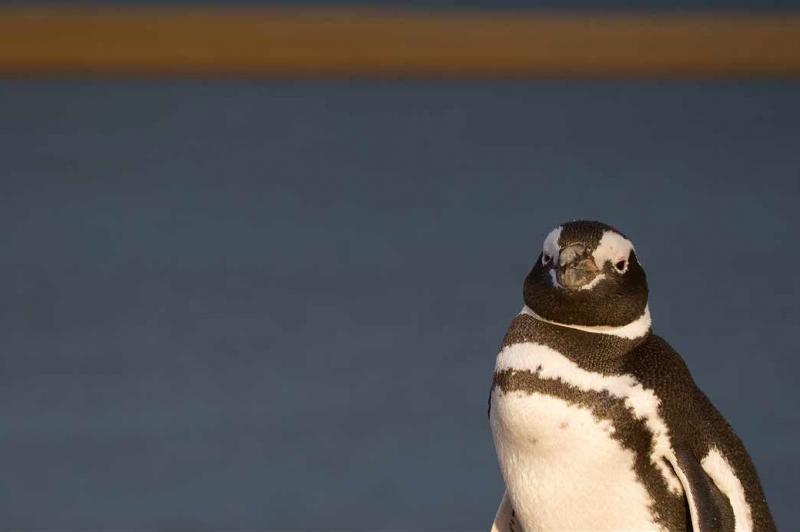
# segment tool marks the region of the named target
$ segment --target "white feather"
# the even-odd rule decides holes
[[[729,463],[717,448],[712,447],[706,457],[701,460],[701,465],[706,472],[716,485],[728,498],[731,504],[734,515],[735,527],[735,532],[749,532],[753,530],[752,511],[746,500],[744,488]]]
[[[513,532],[510,524],[513,518],[513,510],[507,492],[505,492],[499,506],[490,532]]]
[[[626,262],[623,272],[627,271],[627,261],[631,251],[635,249],[632,242],[625,238],[621,235],[613,231],[605,230],[596,249],[592,253],[594,260],[598,267],[602,269],[606,262],[615,263],[622,260]]]
[[[520,314],[525,314],[544,322],[560,326],[592,333],[612,335],[628,339],[633,339],[642,337],[650,330],[652,321],[649,309],[647,305],[642,315],[632,322],[623,326],[587,326],[571,324],[565,324],[546,319],[538,315],[526,305],[521,309]]]
[[[551,231],[546,237],[543,244],[543,253],[550,256],[556,264],[558,263],[559,251],[560,247],[558,242],[563,228],[560,226]]]
[[[612,437],[614,429],[610,421],[596,419],[589,410],[548,395],[539,393],[513,392],[505,393],[498,387],[493,391],[491,424],[501,468],[517,519],[526,530],[658,530],[650,510],[653,501],[634,472],[635,454]]]
[[[681,484],[670,467],[663,462],[664,458],[674,462],[668,427],[658,412],[660,401],[653,391],[643,387],[634,376],[625,374],[621,375],[605,375],[585,370],[563,355],[547,346],[533,342],[527,342],[510,345],[502,349],[497,358],[496,371],[512,369],[537,372],[542,379],[558,379],[565,383],[584,391],[604,391],[622,400],[636,418],[644,420],[653,435],[654,443],[650,458],[651,462],[660,470],[671,492],[678,494],[682,492]]]

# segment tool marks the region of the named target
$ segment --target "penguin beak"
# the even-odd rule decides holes
[[[558,282],[562,286],[568,289],[578,289],[590,283],[599,273],[599,269],[595,263],[589,251],[583,244],[578,243],[568,245],[561,249],[559,256],[559,265],[556,272]]]

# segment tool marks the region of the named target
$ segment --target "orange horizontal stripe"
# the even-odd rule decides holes
[[[800,12],[747,14],[726,12],[676,13],[607,13],[520,11],[430,11],[354,8],[326,9],[216,8],[194,6],[189,8],[163,7],[132,8],[0,8],[0,75],[143,75],[325,77],[554,77],[577,78],[649,77],[771,77],[800,75]]]

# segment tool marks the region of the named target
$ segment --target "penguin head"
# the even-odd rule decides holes
[[[587,326],[622,326],[633,322],[643,314],[647,305],[648,291],[645,272],[638,261],[632,242],[613,227],[594,221],[573,221],[558,226],[547,235],[537,261],[524,283],[524,300],[527,306],[542,318],[564,324]]]

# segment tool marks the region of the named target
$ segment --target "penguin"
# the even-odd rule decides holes
[[[681,356],[663,339],[652,332],[646,275],[632,243],[623,233],[604,223],[580,220],[562,224],[547,234],[539,257],[523,284],[524,308],[510,324],[498,354],[489,399],[489,419],[499,464],[506,488],[491,528],[492,532],[577,531],[597,530],[775,531],[775,526],[756,471],[746,450],[728,423],[694,382]]]

